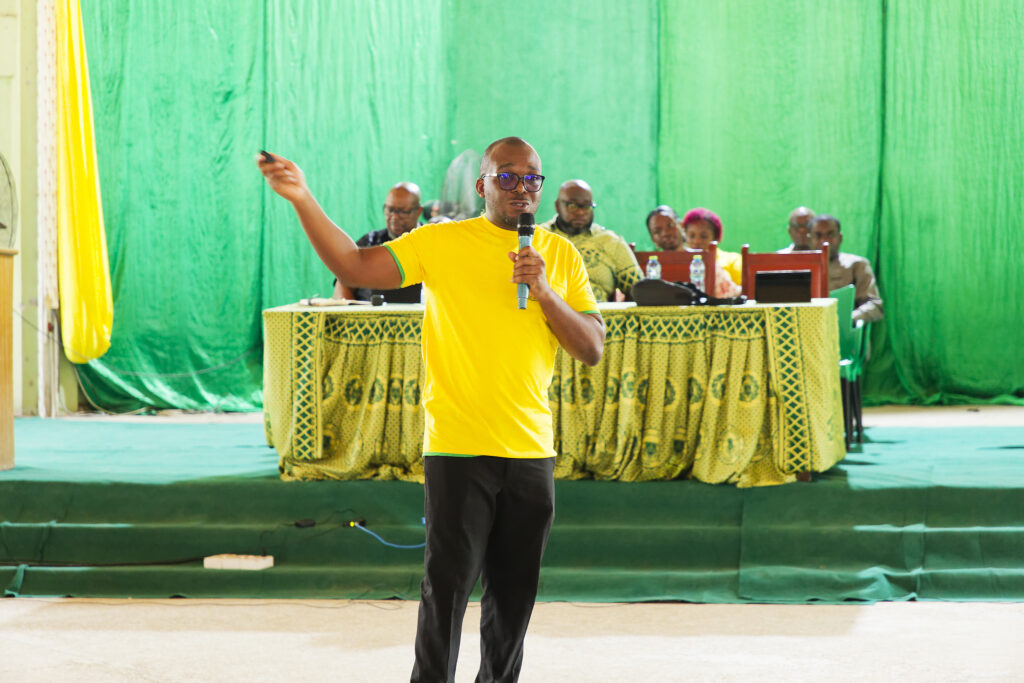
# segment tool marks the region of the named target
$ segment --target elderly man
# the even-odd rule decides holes
[[[378,246],[397,238],[415,228],[422,212],[420,187],[410,182],[400,182],[392,187],[386,196],[384,206],[385,228],[369,232],[356,241],[356,245],[360,247]],[[417,284],[394,290],[377,290],[365,288],[352,289],[335,280],[334,291],[334,298],[342,298],[369,301],[373,294],[381,294],[385,301],[392,303],[419,303],[421,299],[421,285]]]
[[[788,221],[788,231],[792,241],[790,245],[782,249],[778,250],[778,253],[790,253],[794,251],[812,250],[810,232],[809,230],[811,222],[815,217],[814,211],[804,206],[799,206],[790,213]]]
[[[820,249],[825,242],[829,242],[829,289],[834,290],[851,284],[855,285],[853,320],[872,322],[882,319],[883,315],[882,301],[871,266],[867,259],[851,254],[839,252],[842,239],[840,222],[834,216],[823,214],[815,217],[810,224],[811,249]]]
[[[559,344],[573,358],[593,367],[602,359],[605,330],[579,253],[566,238],[538,229],[530,246],[518,248],[517,222],[522,213],[536,214],[544,179],[538,152],[522,138],[510,137],[493,142],[485,151],[475,189],[485,202],[485,214],[468,220],[424,225],[382,246],[360,248],[326,216],[311,193],[299,167],[284,158],[256,161],[273,190],[289,201],[320,258],[343,283],[387,290],[422,281],[428,293],[422,326],[424,383],[425,573],[422,587],[412,681],[454,681],[465,608],[479,576],[482,580],[479,681],[515,681],[523,661],[523,643],[537,593],[541,561],[554,515],[554,460],[553,424],[547,393]],[[528,285],[529,299],[524,310],[518,308],[517,283]]]
[[[595,204],[590,186],[583,180],[576,179],[567,181],[560,186],[558,196],[555,202],[556,216],[540,226],[570,240],[582,255],[596,300],[601,301],[623,300],[634,283],[642,279],[641,271],[632,250],[621,236],[593,222]]]

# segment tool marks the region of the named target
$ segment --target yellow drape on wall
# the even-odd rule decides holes
[[[57,86],[57,244],[61,334],[65,354],[73,363],[85,363],[104,354],[109,347],[113,320],[112,296],[103,220],[85,45],[78,0],[56,0]]]

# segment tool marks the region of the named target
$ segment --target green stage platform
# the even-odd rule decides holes
[[[687,481],[641,483],[557,482],[557,517],[543,565],[541,601],[827,602],[894,600],[1024,600],[1024,427],[1015,428],[874,428],[867,431],[871,442],[813,482],[746,490]],[[0,473],[0,589],[8,596],[327,598],[418,598],[423,550],[391,547],[348,523],[364,519],[368,529],[394,545],[422,543],[422,486],[399,482],[282,482],[277,477],[277,453],[265,446],[262,424],[190,424],[141,421],[18,419],[16,423],[16,469]],[[273,554],[275,567],[259,571],[203,569],[202,557],[220,553]]]

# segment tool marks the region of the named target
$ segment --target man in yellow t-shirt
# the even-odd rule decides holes
[[[516,680],[522,664],[523,642],[536,596],[541,561],[554,512],[552,420],[546,396],[558,345],[584,364],[595,365],[601,359],[605,331],[579,253],[565,238],[537,230],[532,246],[518,250],[517,222],[521,213],[536,213],[543,181],[540,159],[535,150],[521,138],[504,138],[491,144],[484,154],[476,187],[486,206],[484,217],[424,226],[382,246],[361,249],[327,217],[312,196],[298,167],[284,158],[257,161],[273,190],[291,202],[315,250],[330,270],[346,285],[390,289],[422,282],[427,295],[423,327],[425,434],[424,448],[426,541],[413,682],[454,679],[463,615],[477,577],[482,577],[481,660],[478,680]],[[528,284],[530,298],[526,310],[517,310],[516,283]]]

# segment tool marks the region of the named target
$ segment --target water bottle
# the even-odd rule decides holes
[[[646,264],[646,278],[651,279],[661,279],[661,265],[656,255],[651,255]]]
[[[696,288],[705,293],[705,265],[701,255],[696,255],[692,258],[689,270],[690,276],[690,281]]]

